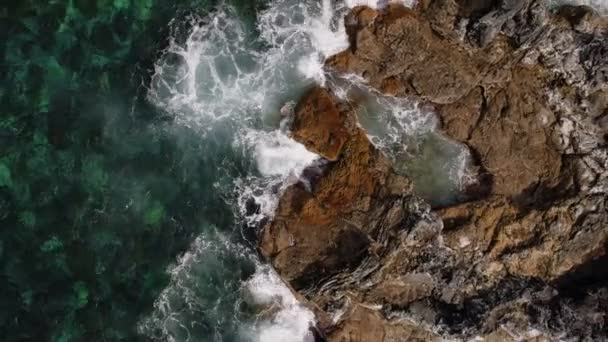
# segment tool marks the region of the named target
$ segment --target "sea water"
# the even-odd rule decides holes
[[[422,110],[413,100],[388,97],[369,89],[361,79],[349,76],[339,84],[331,80],[322,66],[326,58],[349,47],[342,19],[347,10],[361,2],[274,0],[260,13],[254,26],[248,27],[240,21],[231,6],[221,5],[210,17],[189,17],[191,31],[181,40],[176,33],[156,63],[148,94],[149,101],[176,118],[175,123],[196,130],[203,144],[207,141],[223,141],[244,159],[245,170],[240,177],[229,178],[231,168],[243,167],[228,163],[217,165],[216,196],[233,208],[235,219],[232,227],[221,227],[201,235],[191,246],[188,252],[170,268],[171,282],[156,301],[154,312],[140,321],[139,332],[157,340],[188,341],[312,341],[310,327],[315,324],[314,315],[294,297],[275,272],[257,256],[253,247],[226,238],[227,231],[244,230],[243,236],[252,236],[259,223],[271,218],[283,190],[298,180],[301,171],[319,157],[290,138],[288,128],[281,124],[281,108],[290,108],[312,85],[325,86],[347,99],[349,86],[365,93],[367,100],[357,108],[357,113],[372,142],[394,160],[397,171],[411,177],[417,185],[417,192],[430,200],[442,203],[451,201],[459,188],[459,181],[468,165],[468,155],[465,148],[438,134],[435,113]],[[252,273],[229,271],[250,264]]]

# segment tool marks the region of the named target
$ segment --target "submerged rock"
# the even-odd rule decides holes
[[[447,1],[421,0],[415,10],[392,4],[380,11],[358,6],[345,19],[350,48],[326,61],[331,72],[358,74],[383,93],[425,101],[436,108],[445,134],[469,146],[486,183],[472,201],[433,211],[426,202],[412,195],[412,182],[394,172],[390,162],[371,144],[357,123],[351,105],[333,95],[331,90],[314,88],[296,106],[292,136],[328,161],[309,183],[294,184],[284,192],[273,220],[262,231],[259,248],[286,281],[310,302],[319,316],[319,327],[329,341],[395,341],[478,338],[487,341],[545,341],[563,337],[596,340],[608,338],[606,320],[608,308],[607,274],[604,270],[608,246],[608,96],[608,22],[586,7],[564,6],[552,14],[541,1]]]

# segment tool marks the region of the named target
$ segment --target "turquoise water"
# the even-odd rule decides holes
[[[343,2],[282,0],[268,1],[179,1],[172,4],[150,0],[10,1],[0,8],[1,55],[0,180],[0,331],[3,341],[305,341],[314,318],[296,300],[267,265],[260,261],[250,240],[258,224],[272,215],[281,190],[298,179],[299,172],[317,157],[290,139],[279,119],[312,84],[334,86],[321,69],[324,58],[347,47],[341,19],[347,8]],[[435,128],[423,123],[433,119],[405,102],[374,95],[366,107],[370,120],[361,120],[376,144],[396,161],[404,160],[402,173],[428,175],[420,193],[439,197],[443,187],[453,186],[460,163],[441,167],[461,154],[444,143],[425,145]],[[437,173],[424,173],[426,167],[437,167]]]
[[[343,95],[356,103],[356,110],[360,124],[367,132],[369,140],[390,158],[396,171],[412,179],[415,193],[435,207],[442,207],[465,200],[464,192],[467,186],[475,184],[477,177],[470,153],[466,146],[448,138],[439,131],[438,117],[431,107],[416,102],[411,99],[396,98],[382,95],[362,84],[353,80],[338,78],[333,82]]]

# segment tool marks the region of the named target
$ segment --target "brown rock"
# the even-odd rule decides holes
[[[429,296],[434,288],[434,280],[429,274],[418,274],[414,273],[391,279],[386,279],[382,282],[370,292],[370,300],[382,303],[389,303],[397,306],[404,307],[411,303]]]
[[[280,201],[274,220],[264,228],[260,244],[261,252],[270,259],[279,273],[297,289],[310,285],[313,279],[320,279],[355,264],[368,254],[368,246],[377,239],[380,232],[397,228],[404,218],[401,198],[411,192],[411,183],[406,179],[395,174],[388,161],[368,140],[363,130],[354,125],[354,114],[348,106],[340,103],[329,91],[321,88],[314,88],[305,96],[297,107],[292,131],[294,138],[324,156],[335,157],[336,161],[328,165],[322,177],[308,190],[300,183],[287,188]],[[394,215],[382,216],[392,208]]]
[[[505,221],[509,222],[516,219],[518,212],[517,208],[511,205],[503,198],[497,197],[492,200],[485,200],[467,203],[440,210],[439,213],[444,223],[446,231],[445,236],[447,245],[456,250],[466,249],[464,250],[472,253],[480,251],[484,253],[488,252],[495,240],[497,230]]]
[[[442,322],[444,337],[470,339],[477,335],[488,341],[507,340],[551,340],[553,331],[590,339],[605,338],[606,332],[586,322],[608,308],[608,291],[602,282],[606,272],[593,272],[601,280],[589,279],[588,270],[605,261],[608,247],[608,150],[606,146],[606,74],[608,45],[602,20],[585,8],[562,10],[552,17],[540,1],[421,0],[417,12],[394,4],[382,12],[359,6],[345,18],[351,47],[327,61],[327,66],[337,72],[357,73],[378,89],[394,96],[412,96],[436,107],[446,135],[468,144],[491,188],[468,201],[432,213],[428,205],[411,195],[411,182],[393,171],[389,161],[371,145],[362,129],[358,128],[351,106],[336,99],[329,90],[315,88],[305,95],[296,108],[292,136],[330,161],[310,186],[302,182],[289,187],[281,198],[274,220],[264,228],[259,248],[293,289],[302,293],[316,311],[329,341],[399,341],[439,339],[419,322],[432,325]],[[601,304],[572,304],[566,294],[579,281],[601,291],[588,301]],[[542,324],[546,321],[560,322],[550,327]],[[588,296],[586,287],[577,296]],[[533,327],[544,332],[529,334]],[[395,318],[405,316],[414,319],[406,321]]]
[[[335,101],[328,92],[321,88],[315,88],[304,96],[295,109],[296,112],[292,126],[293,138],[306,146],[311,151],[316,153],[329,160],[336,161],[344,146],[345,142],[349,139],[349,135],[355,124],[352,117],[348,112],[349,108],[339,108],[340,104]],[[313,127],[312,122],[316,123]]]
[[[419,10],[431,24],[434,31],[444,36],[452,34],[457,23],[457,15],[462,11],[456,0],[445,0],[441,1],[428,0],[424,1],[420,1],[418,5]]]
[[[542,71],[532,68],[515,68],[509,81],[500,89],[496,89],[488,94],[481,88],[476,88],[461,100],[453,104],[442,106],[439,111],[447,133],[451,136],[466,143],[475,151],[485,169],[493,175],[493,193],[513,197],[536,188],[552,188],[559,185],[562,167],[561,156],[552,143],[551,134],[554,121],[545,99]]]
[[[327,65],[336,71],[357,73],[368,79],[371,84],[391,95],[414,95],[424,100],[444,105],[438,109],[448,135],[466,143],[474,150],[484,168],[493,176],[492,193],[513,197],[538,189],[553,188],[558,186],[562,168],[560,155],[551,143],[551,126],[554,120],[546,102],[544,71],[538,68],[495,69],[492,65],[501,62],[511,50],[503,39],[493,40],[486,49],[475,51],[449,36],[441,37],[436,36],[427,21],[415,12],[395,5],[384,12],[373,15],[370,9],[353,11],[347,21],[351,40],[351,49],[329,59]],[[425,16],[443,22],[452,20],[459,8],[455,2],[432,1],[426,5],[422,4]],[[463,3],[461,10],[474,11],[480,10],[477,3]],[[439,25],[450,31],[454,29],[444,24]]]
[[[444,209],[439,212],[446,226],[445,243],[451,248],[459,250],[473,259],[475,254],[482,252],[485,259],[482,272],[492,274],[492,269],[498,266],[492,262],[498,261],[510,274],[522,277],[535,277],[551,282],[605,254],[608,242],[608,219],[604,201],[596,202],[601,214],[594,214],[588,217],[583,208],[591,203],[586,200],[567,199],[547,210],[533,210],[525,214],[501,197],[496,197],[492,199],[468,203]],[[571,208],[579,205],[578,211]]]
[[[380,313],[370,308],[359,305],[355,305],[353,309],[346,313],[343,320],[328,337],[328,341],[343,342],[362,342],[375,341],[382,342],[405,341],[418,341],[422,342],[433,341],[441,341],[440,337],[433,333],[407,321],[400,321],[396,320],[387,322]]]
[[[447,135],[457,140],[465,142],[470,139],[476,124],[479,120],[484,106],[483,88],[479,87],[476,87],[460,101],[441,107],[440,113],[441,113],[442,126]]]
[[[349,22],[354,23],[347,29],[351,41],[355,42],[350,49],[329,59],[326,64],[335,71],[356,73],[368,79],[372,85],[378,88],[389,87],[402,90],[396,95],[416,95],[426,100],[436,103],[451,103],[465,95],[479,82],[483,75],[484,62],[452,40],[442,39],[435,35],[430,25],[415,12],[399,5],[391,5],[387,11],[376,13],[373,21],[369,23],[369,9],[363,19],[358,11]],[[356,26],[357,30],[351,28]]]

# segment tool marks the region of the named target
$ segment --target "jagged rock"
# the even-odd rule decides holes
[[[494,90],[482,85],[463,98],[462,102],[440,107],[439,111],[448,134],[466,143],[475,151],[485,169],[493,176],[493,193],[512,197],[540,186],[546,188],[554,188],[559,184],[562,177],[562,161],[559,153],[552,143],[551,128],[556,121],[545,100],[542,73],[533,68],[518,67],[507,72],[505,77],[500,88],[494,85]]]
[[[325,167],[322,177],[308,189],[301,182],[289,187],[282,196],[274,219],[263,231],[260,244],[261,252],[270,259],[279,273],[297,289],[303,288],[325,277],[359,262],[363,258],[369,254],[368,248],[388,231],[399,228],[399,224],[405,219],[404,196],[411,194],[411,181],[394,173],[389,161],[368,140],[363,130],[355,125],[355,118],[351,108],[337,100],[327,89],[314,88],[305,96],[296,109],[292,133],[294,138],[325,157],[337,159]]]
[[[370,301],[389,303],[396,306],[404,307],[416,301],[430,296],[434,288],[434,280],[429,274],[414,274],[409,274],[393,279],[386,279],[371,291],[370,296]]]
[[[448,247],[460,251],[464,255],[468,254],[470,259],[476,259],[475,254],[485,255],[484,262],[480,264],[480,271],[497,278],[492,269],[497,267],[496,261],[509,274],[524,277],[533,277],[543,279],[548,282],[555,280],[578,267],[605,254],[607,250],[608,234],[608,220],[605,199],[594,198],[578,199],[569,199],[546,210],[532,210],[526,214],[522,214],[517,207],[498,197],[492,200],[485,200],[444,209],[440,213],[446,225],[445,242]]]
[[[348,312],[344,314],[342,321],[328,337],[330,341],[349,342],[355,342],[372,341],[385,342],[402,341],[423,342],[442,341],[439,336],[410,322],[397,320],[387,322],[378,311],[371,308],[360,305],[356,305]]]
[[[292,125],[292,134],[295,140],[299,141],[312,151],[331,161],[337,160],[346,142],[350,138],[350,134],[354,131],[356,123],[348,108],[339,108],[345,106],[336,102],[327,91],[321,88],[315,88],[304,96],[295,109],[297,114],[294,117]],[[315,122],[315,126],[310,124]]]
[[[480,81],[483,74],[482,70],[486,62],[478,56],[471,54],[458,44],[446,42],[435,35],[429,24],[417,12],[398,5],[390,5],[386,11],[371,16],[370,9],[355,8],[347,17],[347,31],[353,44],[349,50],[332,57],[327,62],[328,66],[339,72],[349,72],[361,75],[368,79],[371,85],[382,90],[388,90],[395,95],[415,95],[435,103],[451,103],[467,93]],[[436,65],[434,69],[428,67],[428,65]]]
[[[394,4],[380,11],[364,7],[354,8],[344,20],[351,48],[327,60],[329,71],[359,74],[374,87],[390,95],[407,96],[431,104],[437,111],[445,134],[468,145],[488,186],[480,187],[474,201],[456,204],[433,212],[428,204],[412,195],[410,181],[394,173],[389,161],[369,143],[362,128],[358,128],[350,105],[335,98],[329,90],[313,89],[299,102],[294,119],[293,137],[329,161],[309,188],[300,182],[285,190],[274,219],[263,231],[259,247],[287,282],[302,294],[322,318],[321,326],[329,341],[380,341],[433,340],[441,337],[431,330],[434,326],[443,338],[526,341],[553,340],[558,333],[579,338],[606,339],[605,314],[607,307],[606,272],[599,269],[605,263],[608,247],[608,108],[608,22],[586,7],[565,6],[552,15],[542,1],[423,0],[414,11]],[[600,322],[588,328],[587,321]]]

